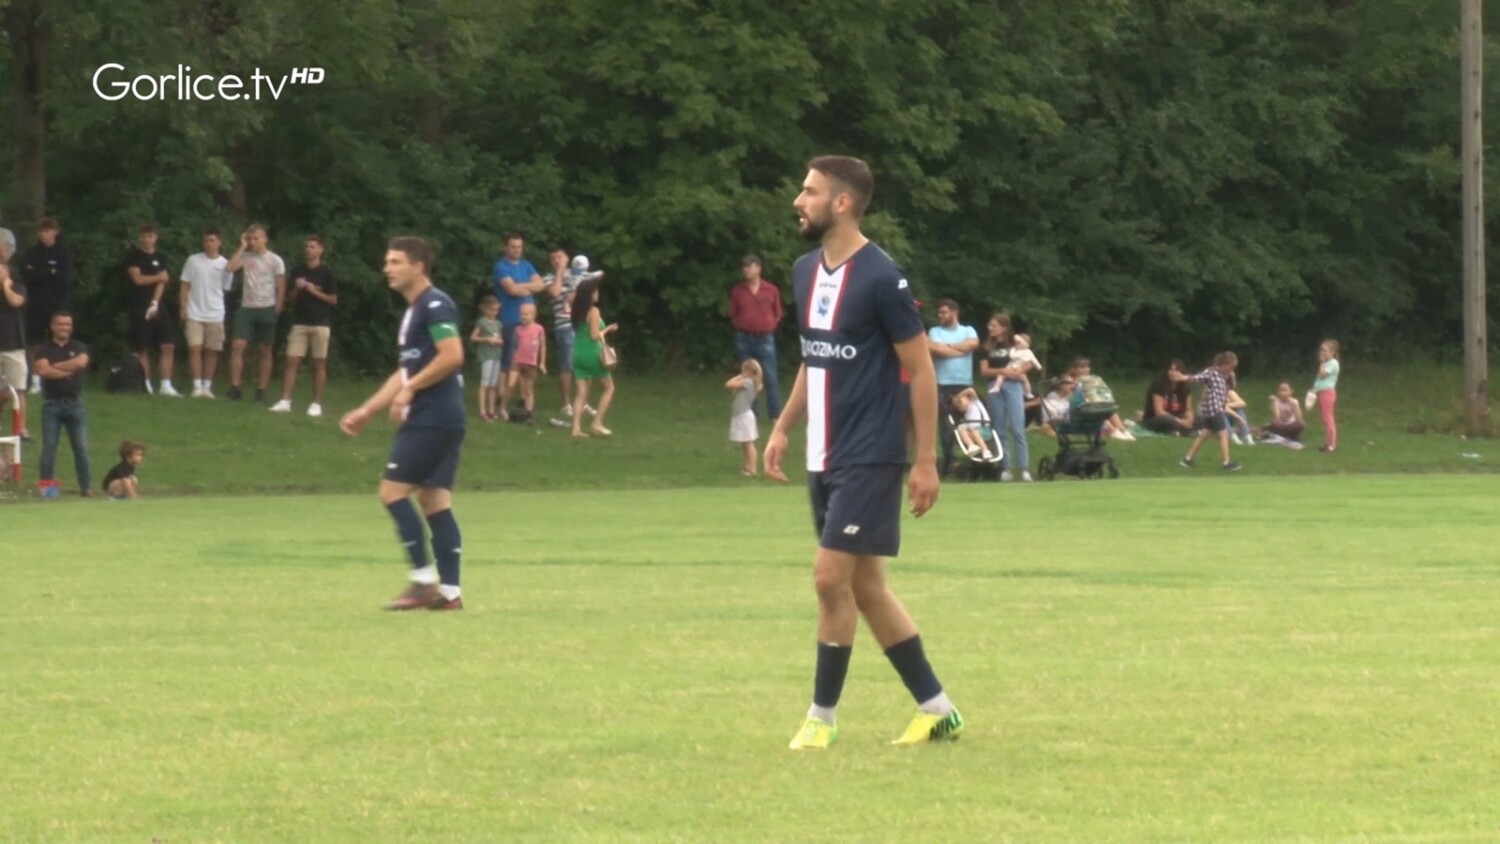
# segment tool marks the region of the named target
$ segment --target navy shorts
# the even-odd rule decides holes
[[[511,371],[514,361],[516,349],[516,330],[520,323],[514,325],[502,325],[501,371],[507,373]]]
[[[403,427],[397,432],[382,479],[428,488],[453,489],[465,434],[464,429],[452,428]]]
[[[1219,413],[1203,417],[1200,425],[1200,429],[1211,433],[1217,433],[1226,431],[1230,428],[1227,416],[1223,413]]]
[[[823,472],[808,472],[808,482],[814,526],[822,548],[857,555],[893,557],[899,553],[903,479],[905,467],[901,465],[881,464],[848,466]]]

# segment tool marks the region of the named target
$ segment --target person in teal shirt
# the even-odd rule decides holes
[[[944,299],[939,302],[937,313],[939,324],[928,329],[928,349],[933,358],[938,389],[939,429],[943,457],[939,472],[946,476],[953,458],[954,430],[950,424],[948,411],[954,397],[965,389],[972,388],[974,373],[974,352],[979,346],[979,339],[975,328],[959,323],[960,309],[954,300]]]

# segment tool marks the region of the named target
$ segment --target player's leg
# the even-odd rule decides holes
[[[62,427],[63,402],[55,400],[44,400],[42,412],[42,450],[39,467],[39,481],[50,481],[55,479],[55,459]]]
[[[523,406],[528,416],[534,412],[534,393],[536,373],[536,367],[528,365],[522,367],[521,380],[521,390]]]
[[[272,408],[273,411],[284,412],[290,411],[292,399],[301,362],[308,352],[308,334],[305,326],[293,325],[287,339],[283,377],[283,386],[281,398]]]
[[[502,420],[509,420],[509,400],[513,386],[510,380],[509,374],[514,367],[516,346],[516,325],[502,325],[501,370],[505,374],[502,378],[499,389],[499,415]]]
[[[200,397],[202,392],[202,384],[203,362],[202,358],[204,335],[204,324],[198,320],[186,319],[183,325],[184,337],[187,347],[187,361],[193,388],[192,393],[193,397]]]
[[[606,374],[600,378],[602,388],[599,407],[590,428],[592,432],[605,436],[609,436],[613,433],[605,424],[606,416],[611,406],[615,391],[615,384],[612,375]]]
[[[747,475],[752,476],[757,475],[758,465],[758,450],[756,441],[744,441],[742,445],[744,460],[743,472]]]
[[[311,362],[313,381],[313,404],[321,409],[324,399],[328,370],[327,366],[331,343],[331,331],[327,327],[315,329],[311,350]]]
[[[179,395],[171,383],[175,370],[175,323],[166,315],[167,311],[162,311],[156,318],[157,347],[159,351],[160,391],[162,395],[173,396]]]
[[[577,332],[569,322],[566,326],[557,327],[554,332],[558,349],[558,359],[556,365],[559,386],[565,414],[571,412],[573,393],[573,378],[574,346]]]
[[[1230,450],[1229,427],[1226,419],[1223,429],[1219,431],[1217,436],[1220,455],[1222,464],[1227,465],[1230,463]]]
[[[429,562],[423,518],[410,498],[430,469],[430,445],[425,438],[426,429],[402,428],[397,432],[379,488],[379,497],[395,524],[398,537],[408,557],[410,586],[385,606],[390,610],[421,609],[438,601],[441,597],[437,590],[438,573],[435,565]]]
[[[421,483],[418,497],[431,539],[431,546],[439,577],[438,592],[441,600],[428,605],[430,609],[458,610],[463,608],[460,587],[460,574],[462,545],[460,529],[452,510],[452,491],[456,478],[464,436],[463,429],[436,429],[430,432],[430,452],[434,462]]]
[[[858,622],[858,609],[853,590],[853,577],[858,554],[848,549],[860,528],[854,524],[852,534],[845,509],[848,494],[837,485],[831,472],[809,472],[808,487],[814,530],[820,540],[814,561],[813,584],[818,601],[817,652],[813,700],[803,724],[790,743],[791,749],[821,749],[830,746],[837,739],[836,710],[846,678]]]

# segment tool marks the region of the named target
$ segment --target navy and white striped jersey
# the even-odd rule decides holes
[[[899,360],[893,345],[924,333],[924,327],[907,278],[895,262],[879,247],[870,241],[838,268],[826,268],[821,247],[799,258],[792,271],[807,389],[807,468],[814,473],[851,465],[905,464],[907,456],[905,424],[909,408],[909,391],[903,386]]]

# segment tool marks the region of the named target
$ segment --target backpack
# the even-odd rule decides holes
[[[1103,414],[1112,414],[1119,409],[1111,390],[1101,377],[1094,375],[1080,377],[1075,395],[1076,409],[1086,414],[1096,413]]]
[[[118,359],[110,369],[106,379],[105,386],[108,393],[144,393],[146,388],[144,371],[138,359],[133,355],[125,355]]]

